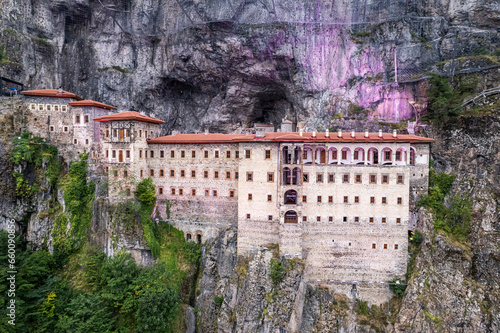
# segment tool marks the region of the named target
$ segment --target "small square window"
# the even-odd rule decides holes
[[[374,243],[372,243],[372,249],[376,249],[376,244]]]
[[[401,224],[401,218],[396,218],[396,224]]]
[[[384,244],[383,247],[384,250],[387,250],[388,248],[388,244]]]
[[[274,173],[268,173],[267,176],[267,181],[269,182],[273,182],[274,180]]]
[[[80,115],[75,115],[75,122],[76,124],[80,124]]]
[[[246,219],[250,219],[251,217],[251,215],[250,214],[246,214]]]
[[[333,222],[333,216],[329,216],[329,222]]]
[[[86,144],[89,144],[89,140],[87,138],[85,141]]]
[[[402,199],[403,198],[399,197],[397,199],[397,204],[400,205],[402,204]]]
[[[204,152],[204,158],[208,158],[209,157],[209,153],[206,149]]]
[[[67,110],[67,106],[66,105],[62,105],[61,107],[61,111],[64,112],[68,111]]]
[[[317,174],[316,178],[316,182],[318,183],[322,183],[323,181],[323,174]]]
[[[389,182],[389,176],[384,174],[383,176],[382,174],[382,184],[388,184]]]
[[[214,179],[219,179],[219,171],[214,171]]]
[[[321,217],[319,216],[317,216],[316,220],[318,221],[316,222],[321,222]]]
[[[375,198],[376,197],[372,196],[370,198],[370,204],[375,204]]]
[[[348,222],[348,217],[347,216],[343,216],[343,222]]]
[[[196,170],[191,170],[191,178],[196,178]]]
[[[78,144],[78,140],[76,139],[72,140],[74,141],[74,144]]]
[[[89,115],[84,115],[84,123],[89,123]]]
[[[398,244],[395,244],[394,246],[394,250],[398,250]]]
[[[359,183],[358,184],[362,183],[362,176],[360,174],[356,174],[355,177],[355,183]]]
[[[308,173],[303,173],[303,183],[308,183],[309,181]]]
[[[164,177],[164,170],[162,169],[160,169],[159,174],[160,177]]]
[[[376,184],[377,182],[377,176],[373,174],[371,174],[370,177],[370,184]]]
[[[354,199],[354,203],[359,203],[360,201],[359,196],[355,196]]]
[[[307,222],[307,216],[303,216],[302,218],[302,222]]]
[[[182,196],[183,194],[183,189],[181,189],[183,188],[179,189],[179,195]]]
[[[350,202],[348,200],[348,196],[344,196],[343,198],[343,202],[346,203]]]
[[[205,190],[205,195],[207,198],[210,194],[210,191],[208,190],[209,189]]]
[[[247,172],[247,178],[246,178],[248,182],[254,181],[253,180],[253,172]]]
[[[248,201],[252,201],[252,197],[253,198],[252,194],[249,193],[248,196]]]
[[[245,157],[246,159],[250,159],[251,157],[251,150],[247,149],[246,151],[245,149]]]
[[[227,159],[231,158],[231,151],[227,150],[229,151],[226,151],[226,157]]]
[[[231,179],[231,173],[232,172],[228,171],[226,173],[226,179]]]
[[[305,203],[307,202],[307,197],[308,196],[304,195],[302,197],[302,202]]]
[[[387,222],[387,218],[386,217],[382,217],[381,219],[381,223],[386,223]]]
[[[56,131],[55,130],[54,126],[50,126],[50,131],[52,132]]]
[[[175,195],[176,193],[176,189],[175,188],[171,188],[171,195]]]
[[[181,158],[185,158],[185,152],[183,149],[181,152]]]
[[[171,158],[175,158],[175,151],[173,150],[170,151],[170,156]]]
[[[219,158],[219,151],[216,150],[214,154],[215,158]]]
[[[196,196],[196,189],[191,189],[191,196]]]
[[[154,158],[154,150],[151,150],[150,153],[150,158]]]
[[[230,198],[234,198],[235,196],[235,192],[236,191],[233,190],[229,191],[229,196]]]
[[[208,179],[208,171],[204,170],[206,171],[203,171],[203,177],[206,179]]]
[[[162,149],[160,152],[160,158],[164,158],[165,156],[164,152]]]
[[[66,125],[64,128],[64,132],[68,132],[68,128]]]
[[[335,181],[335,175],[333,174],[329,174],[328,177],[328,182],[330,183],[334,183]]]
[[[216,197],[217,197],[218,193],[217,194],[217,190],[213,190],[213,196]]]
[[[180,172],[180,176],[181,178],[185,178],[185,170],[181,170]]]
[[[343,177],[343,183],[349,183],[349,174],[344,174]]]
[[[359,216],[355,216],[354,218],[354,222],[357,223],[359,223]]]
[[[239,179],[239,172],[235,172],[235,179]]]
[[[235,158],[238,159],[239,159],[239,154],[240,156],[239,152],[240,153],[239,151],[235,151]]]
[[[369,217],[369,223],[374,223],[374,217]]]
[[[272,221],[273,220],[273,216],[272,215],[268,215],[268,221]]]
[[[321,203],[322,201],[322,196],[317,196],[317,203]]]
[[[270,159],[271,157],[271,150],[265,150],[265,159]]]
[[[333,196],[329,196],[328,198],[328,202],[331,203],[333,203]]]
[[[382,204],[387,204],[387,197],[382,197]]]
[[[161,195],[163,195],[163,189],[161,186],[158,190],[158,194]]]
[[[397,184],[404,184],[404,176],[402,175],[398,175],[397,178]]]
[[[142,158],[142,150],[139,150],[139,158]]]
[[[171,169],[170,172],[170,177],[175,177],[175,170]]]
[[[272,202],[272,195],[267,195],[267,200],[268,202]]]
[[[154,169],[150,169],[150,177],[154,177]]]

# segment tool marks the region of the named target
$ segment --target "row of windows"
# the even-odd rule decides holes
[[[370,184],[378,184],[378,180],[379,178],[377,174],[369,174],[368,179],[364,179]],[[363,174],[354,174],[353,180],[355,184],[363,184]],[[391,178],[389,174],[382,174],[380,178],[380,184],[388,184]],[[342,183],[351,183],[351,175],[347,173],[342,175],[341,178]],[[325,181],[323,173],[316,173],[316,183],[322,183]],[[335,173],[328,173],[326,180],[329,183],[335,183]],[[399,173],[396,177],[396,184],[404,184],[404,175],[399,175]],[[310,180],[309,173],[303,173],[303,182],[307,184]],[[284,170],[284,176],[288,177],[288,174],[285,174],[285,172],[289,172],[286,167]]]
[[[342,202],[346,204],[351,203],[359,204],[361,200],[359,196],[354,196],[353,201],[349,201],[349,196],[343,196],[343,200]],[[381,204],[388,204],[388,200],[387,197],[383,196],[382,198],[381,196]],[[396,204],[401,205],[403,204],[403,200],[402,197],[397,197],[396,202]],[[370,200],[369,203],[372,204],[376,204],[376,200],[375,196],[370,196]],[[316,202],[318,203],[322,203],[323,201],[323,197],[321,196],[317,196],[316,198]],[[308,200],[308,199],[306,195],[302,195],[302,202],[307,204]],[[332,196],[328,196],[328,203],[333,203],[334,201],[334,197]]]
[[[30,110],[35,111],[35,110],[42,111],[54,111],[58,112],[60,111],[65,112],[68,110],[68,106],[67,105],[49,104],[41,104],[31,103],[30,106]]]
[[[196,170],[191,170],[188,172],[185,170],[180,170],[179,174],[180,178],[186,178],[189,174],[190,178],[197,178],[197,174]],[[239,172],[234,172],[234,176],[230,171],[226,171],[224,175],[225,175],[225,179],[233,179],[231,178],[238,179],[239,177]],[[222,179],[222,172],[214,171],[213,176],[214,179]],[[172,168],[169,172],[169,177],[173,178],[176,177],[176,171]],[[209,171],[204,170],[202,173],[202,178],[209,179]],[[156,173],[155,174],[155,169],[149,169],[149,177],[155,177]],[[165,177],[166,175],[164,169],[160,169],[158,175],[160,177]],[[144,171],[140,169],[140,177],[144,177]]]
[[[197,194],[197,190],[195,189],[191,189],[189,193],[186,193],[183,188],[170,188],[170,195],[175,195],[182,196],[187,195],[196,196]],[[214,189],[210,190],[211,189],[205,189],[203,193],[205,197],[216,197],[220,196],[218,190]],[[230,198],[235,198],[235,195],[236,191],[234,190],[230,190],[228,194],[229,199]],[[158,187],[158,194],[160,195],[164,195],[165,193],[164,188],[162,187]]]
[[[127,128],[115,128],[111,130],[111,131],[113,138],[118,138],[122,139],[126,137],[128,138],[131,137],[131,129]],[[144,137],[146,138],[153,138],[154,136],[154,132],[150,131],[148,137],[148,131],[144,129]],[[140,131],[134,131],[134,135],[140,137],[138,138],[143,138],[143,130],[138,130]],[[110,137],[110,131],[108,128],[105,135],[107,139],[108,138]],[[154,155],[154,150],[151,150],[151,156],[153,159]],[[140,156],[142,159],[142,150],[140,150]],[[146,151],[145,156],[147,159],[147,153]]]
[[[388,222],[388,218],[386,217],[381,217],[378,219],[372,216],[369,217],[365,219],[367,223],[373,224],[377,222],[379,222],[383,224],[387,224]],[[359,216],[355,216],[350,220],[347,216],[343,216],[341,220],[342,222],[346,223],[350,222],[359,223],[362,221],[360,217]],[[334,216],[328,216],[326,220],[330,223],[334,223],[335,221]],[[309,221],[307,216],[302,216],[302,222],[311,222],[313,221]],[[321,216],[316,216],[315,221],[317,222],[321,222],[323,221]],[[401,224],[401,219],[402,218],[398,217],[394,220],[396,224]],[[252,214],[248,213],[246,215],[246,219],[249,220],[251,219],[251,215]],[[273,215],[268,215],[268,221],[273,221]]]
[[[230,150],[223,152],[216,150],[212,153],[214,158],[218,159],[224,156],[228,159],[234,158],[235,159],[240,159],[240,151],[230,151]],[[195,150],[188,151],[184,150],[178,151],[174,150],[170,150],[169,154],[170,158],[176,158],[177,155],[181,158],[187,158],[188,155],[192,158],[197,158],[197,151]],[[250,160],[251,156],[251,150],[244,150],[244,157]],[[271,150],[266,150],[264,154],[264,159],[271,159]],[[203,158],[210,158],[210,153],[208,150],[204,150],[202,154]],[[159,158],[166,158],[165,150],[159,150]],[[155,158],[155,150],[149,150],[149,158]],[[147,150],[144,154],[144,158],[148,158]],[[143,156],[142,151],[140,151],[140,159]],[[139,131],[139,138],[142,134],[142,131]],[[151,130],[151,136],[154,134]],[[115,137],[118,135],[114,135]]]
[[[84,114],[83,119],[81,115],[75,115],[75,124],[81,124],[83,120],[83,123],[89,123],[89,119],[90,117],[89,115],[85,115]]]

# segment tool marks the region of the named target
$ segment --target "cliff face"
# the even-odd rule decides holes
[[[404,3],[400,1],[370,2],[355,0],[344,2],[270,0],[266,1],[134,1],[22,1],[4,0],[0,9],[0,45],[5,52],[4,61],[0,61],[3,75],[23,82],[30,88],[49,88],[61,86],[83,97],[95,99],[126,109],[146,110],[166,121],[165,130],[177,129],[191,131],[209,127],[213,130],[231,131],[262,121],[278,123],[284,116],[297,121],[303,121],[312,129],[329,127],[332,115],[341,112],[346,117],[361,118],[358,105],[367,109],[365,116],[394,121],[411,118],[423,108],[423,87],[417,83],[394,86],[394,50],[396,46],[400,80],[417,78],[431,69],[438,70],[439,61],[485,51],[494,52],[500,45],[497,31],[499,8],[494,1],[480,2],[469,0],[458,3],[450,1]],[[463,65],[475,68],[495,64],[488,59],[485,64]]]

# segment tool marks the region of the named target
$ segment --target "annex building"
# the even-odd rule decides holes
[[[160,136],[162,120],[138,112],[128,111],[116,113],[116,108],[94,101],[84,101],[70,92],[42,91],[23,91],[29,110],[29,131],[60,143],[72,144],[76,149],[90,151],[95,167],[108,175],[110,186],[109,197],[128,197],[140,179],[151,177],[156,187],[159,212],[163,219],[167,218],[167,204],[171,223],[185,232],[186,238],[199,241],[214,236],[221,226],[236,226],[238,231],[238,254],[249,254],[255,248],[278,244],[280,254],[304,259],[306,263],[306,278],[310,280],[325,279],[353,281],[388,281],[396,275],[405,276],[408,251],[408,230],[413,228],[410,211],[419,195],[427,192],[430,145],[434,140],[420,136],[377,132],[305,132],[295,130],[293,122],[284,121],[278,132],[270,124],[256,124],[253,133],[235,134],[197,133]]]

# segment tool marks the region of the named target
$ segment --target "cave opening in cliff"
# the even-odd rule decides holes
[[[276,128],[280,125],[283,118],[290,115],[292,108],[291,104],[283,91],[270,91],[258,95],[253,109],[253,113],[250,122],[251,124],[258,123],[272,123]]]

